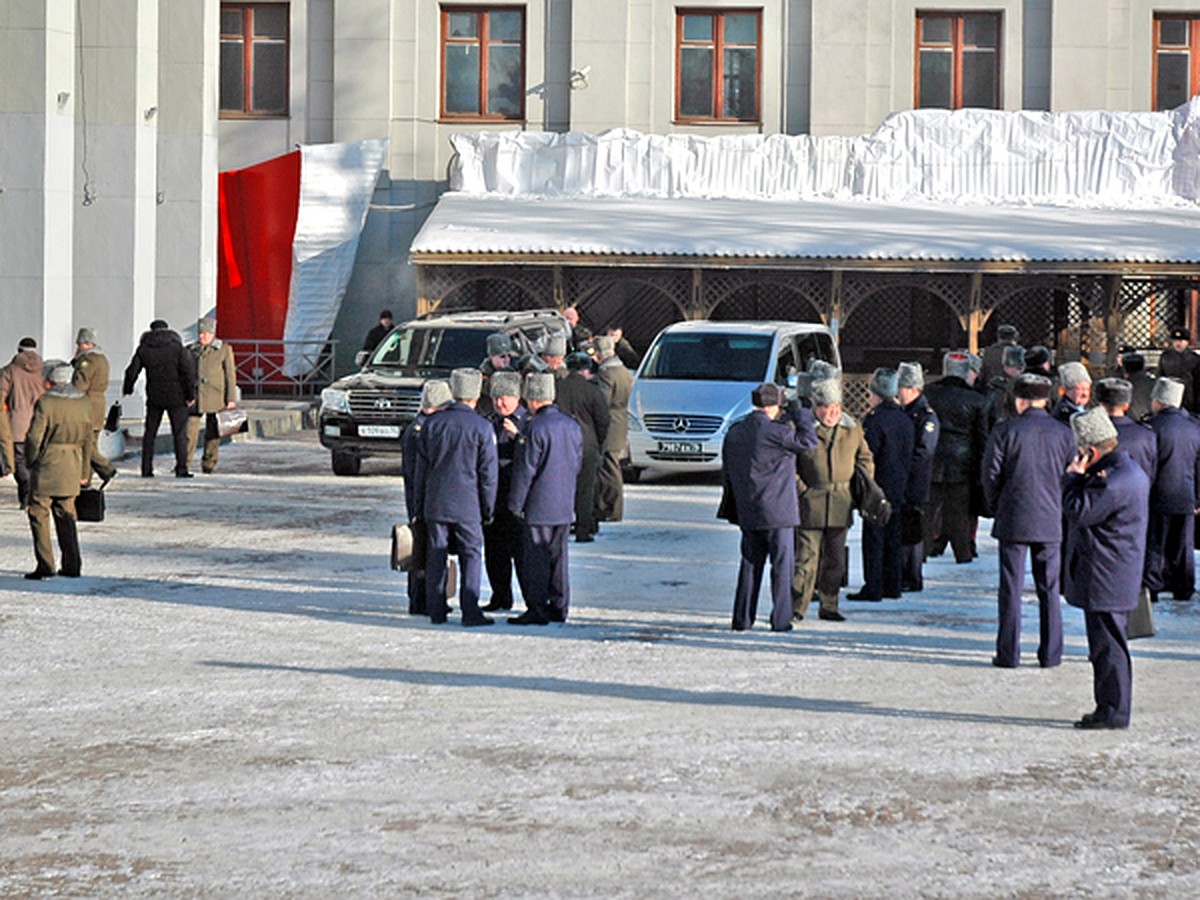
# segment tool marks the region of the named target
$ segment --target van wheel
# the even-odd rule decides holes
[[[342,476],[355,476],[359,474],[361,466],[361,458],[351,453],[334,451],[332,454],[332,469],[335,475]]]
[[[640,467],[626,467],[622,469],[623,482],[629,484],[637,484],[641,479],[644,469]]]

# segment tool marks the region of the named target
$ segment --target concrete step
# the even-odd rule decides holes
[[[263,400],[253,399],[240,402],[239,407],[247,412],[248,432],[221,439],[223,444],[232,440],[249,441],[267,438],[309,428],[316,427],[319,400]],[[126,451],[122,458],[126,458],[140,454],[141,442],[144,431],[144,420],[140,418],[122,418],[121,425],[126,433]],[[155,440],[155,455],[173,453],[173,443],[168,420],[164,417]]]

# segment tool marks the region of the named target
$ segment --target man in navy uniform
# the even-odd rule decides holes
[[[895,369],[881,368],[876,370],[869,385],[868,401],[872,407],[863,420],[864,435],[875,462],[875,480],[895,510],[900,510],[904,505],[914,450],[914,425],[896,400],[898,389],[898,374]],[[884,527],[863,522],[862,545],[864,585],[860,591],[847,595],[847,600],[879,602],[882,598],[899,599],[902,587],[902,551],[901,516],[894,513]]]
[[[452,401],[449,381],[433,379],[426,382],[423,386],[419,412],[408,425],[402,438],[402,472],[406,511],[413,530],[413,539],[426,543],[425,525],[421,522],[421,511],[415,500],[416,469],[418,456],[418,446],[425,421],[433,414],[449,405]],[[410,615],[426,615],[425,577],[424,568],[414,568],[408,571],[407,588]]]
[[[1133,397],[1133,386],[1129,381],[1119,378],[1103,378],[1095,384],[1095,396],[1098,404],[1104,408],[1116,430],[1121,449],[1129,454],[1130,458],[1142,468],[1153,484],[1157,467],[1157,436],[1152,428],[1135,420],[1129,414]]]
[[[940,434],[940,421],[924,394],[923,370],[920,363],[901,363],[898,369],[898,399],[905,413],[911,420],[914,432],[913,454],[901,513],[902,549],[902,591],[917,592],[924,590],[922,568],[925,556],[924,535],[924,522],[930,499],[933,466]]]
[[[1160,591],[1170,591],[1176,600],[1190,600],[1194,589],[1194,521],[1200,482],[1200,424],[1181,408],[1186,394],[1186,385],[1175,378],[1163,376],[1156,380],[1151,403],[1154,414],[1148,423],[1157,435],[1157,468],[1150,501],[1150,524],[1147,554],[1147,584],[1154,600]]]
[[[1062,395],[1054,406],[1051,413],[1054,419],[1068,425],[1072,416],[1086,409],[1091,399],[1092,389],[1092,379],[1086,367],[1081,362],[1068,362],[1062,364],[1058,370],[1059,383],[1062,390]]]
[[[793,577],[795,546],[794,530],[800,523],[796,479],[797,455],[817,447],[817,437],[811,412],[796,402],[787,407],[790,422],[776,421],[787,400],[782,387],[766,381],[751,392],[753,410],[730,427],[722,446],[722,472],[725,491],[733,500],[736,524],[741,528],[741,556],[731,627],[738,631],[748,630],[754,624],[763,572],[768,556],[771,562],[772,631],[791,631],[792,608],[791,587]]]
[[[943,357],[943,378],[927,387],[926,397],[939,418],[939,432],[933,467],[929,515],[925,523],[926,550],[929,555],[940,555],[948,544],[952,547],[956,563],[970,563],[974,558],[975,521],[972,512],[972,497],[977,495],[980,466],[987,433],[987,399],[970,385],[970,355],[964,352],[949,352]]]
[[[599,529],[597,518],[597,488],[603,447],[611,424],[611,416],[608,401],[602,388],[594,379],[596,361],[586,353],[575,352],[568,355],[566,362],[569,375],[557,382],[555,404],[558,409],[570,416],[580,425],[583,441],[583,461],[576,481],[574,533],[577,542],[592,542]]]
[[[518,437],[529,417],[528,411],[521,403],[521,376],[516,372],[500,370],[492,373],[488,380],[491,410],[487,416],[493,427],[497,444],[498,470],[498,487],[494,519],[483,527],[485,565],[492,592],[489,603],[483,607],[484,611],[507,610],[513,607],[512,579],[515,567],[518,584],[523,583],[523,565],[521,559],[521,521],[508,509],[507,502],[511,486],[512,465]]]
[[[462,575],[461,600],[463,625],[468,627],[494,624],[480,611],[479,600],[482,570],[482,524],[492,519],[496,498],[498,473],[496,439],[491,424],[474,410],[481,392],[482,374],[476,369],[455,369],[451,375],[452,404],[425,421],[418,444],[417,462],[414,473],[414,504],[427,528],[426,577],[426,611],[435,625],[447,622],[446,565],[452,540],[457,547]]]
[[[1070,429],[1053,419],[1047,411],[1052,382],[1044,376],[1025,374],[1016,379],[1014,388],[1017,416],[999,423],[990,435],[983,458],[982,483],[987,505],[995,513],[992,534],[999,543],[998,634],[993,666],[1015,669],[1020,663],[1021,600],[1027,551],[1032,557],[1032,570],[1039,602],[1040,632],[1038,659],[1042,667],[1054,667],[1061,663],[1062,643],[1060,592],[1060,554],[1063,529],[1060,480],[1076,451]]]
[[[577,422],[554,406],[556,378],[552,373],[530,373],[524,381],[524,397],[531,414],[529,422],[517,440],[508,505],[512,513],[523,521],[522,546],[526,612],[507,621],[515,625],[544,625],[550,622],[566,622],[570,598],[568,559],[569,531],[574,512],[576,479],[582,462],[582,432]]]
[[[1083,609],[1093,674],[1095,707],[1075,724],[1082,729],[1126,729],[1130,722],[1132,687],[1132,665],[1127,640],[1129,614],[1137,605],[1141,581],[1139,569],[1129,561],[1143,558],[1147,530],[1150,481],[1140,467],[1118,445],[1118,432],[1103,409],[1094,409],[1071,418],[1071,427],[1081,452],[1071,463],[1062,482],[1062,505],[1068,524],[1064,588],[1068,603]]]

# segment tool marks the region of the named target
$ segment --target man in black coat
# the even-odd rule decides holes
[[[482,525],[493,518],[497,491],[498,469],[495,433],[490,423],[474,411],[481,391],[482,375],[477,369],[455,369],[451,374],[451,391],[455,402],[426,421],[417,447],[417,461],[414,471],[414,505],[427,529],[426,576],[426,611],[435,625],[447,622],[446,569],[450,545],[456,545],[461,569],[462,624],[467,627],[493,624],[493,620],[483,615],[479,605],[482,570]]]
[[[925,523],[926,547],[929,556],[940,555],[948,544],[952,547],[956,563],[969,563],[975,558],[974,547],[975,520],[971,513],[973,493],[977,495],[981,460],[987,436],[987,399],[969,385],[970,359],[966,353],[947,353],[943,360],[943,378],[927,387],[925,396],[938,417],[940,427],[931,476],[931,495],[929,513]]]
[[[1188,328],[1175,328],[1170,335],[1169,346],[1161,352],[1158,370],[1158,375],[1176,378],[1184,385],[1184,396],[1182,408],[1193,413],[1197,411],[1196,402],[1195,379],[1197,370],[1200,365],[1200,356],[1190,349],[1191,336]]]
[[[1102,409],[1094,409],[1071,419],[1071,426],[1081,452],[1070,465],[1062,483],[1062,505],[1068,524],[1064,592],[1069,604],[1083,609],[1093,672],[1095,709],[1075,723],[1081,729],[1119,729],[1129,727],[1131,711],[1132,669],[1127,637],[1129,614],[1137,606],[1141,579],[1138,569],[1129,562],[1143,557],[1147,530],[1150,483],[1145,473],[1119,446],[1118,432]]]
[[[1025,350],[1018,346],[1005,348],[1003,358],[1002,375],[996,376],[985,383],[988,402],[987,409],[987,428],[989,432],[999,422],[1016,416],[1013,392],[1014,380],[1025,371]]]
[[[383,339],[393,329],[393,319],[391,310],[385,309],[380,312],[378,323],[368,331],[361,350],[368,353],[372,353]]]
[[[608,401],[601,386],[594,380],[596,362],[584,352],[574,352],[565,359],[569,375],[557,382],[555,404],[559,410],[573,418],[581,428],[583,453],[582,462],[575,486],[575,514],[574,531],[577,542],[592,542],[598,530],[596,510],[596,497],[603,445],[610,427],[610,411]]]
[[[167,322],[160,319],[152,322],[149,330],[142,335],[138,347],[124,373],[122,396],[131,395],[138,376],[144,369],[146,378],[146,416],[142,441],[141,468],[142,477],[153,477],[154,445],[163,414],[167,414],[173,436],[176,478],[193,478],[188,469],[187,439],[188,409],[195,404],[196,388],[196,367],[192,355],[186,350],[179,335],[170,329]]]
[[[863,420],[864,435],[875,462],[875,480],[896,511],[904,506],[914,451],[914,425],[896,400],[898,389],[898,373],[892,369],[881,368],[876,370],[869,385],[869,402],[872,407]],[[897,599],[902,595],[902,550],[901,515],[893,514],[886,525],[874,525],[864,521],[862,533],[862,554],[864,585],[858,592],[847,595],[847,600],[877,602],[884,598]]]
[[[902,591],[918,592],[923,590],[924,534],[924,523],[930,498],[933,465],[940,433],[940,421],[924,395],[923,370],[919,363],[901,363],[898,369],[898,399],[905,413],[912,421],[914,432],[913,452],[901,515],[902,559]]]
[[[1062,661],[1062,635],[1060,593],[1060,555],[1063,532],[1060,480],[1076,451],[1070,429],[1053,419],[1046,410],[1051,391],[1050,379],[1026,373],[1018,378],[1014,388],[1018,415],[997,425],[990,436],[983,456],[982,483],[988,505],[995,515],[992,534],[999,543],[1000,568],[998,597],[999,627],[993,666],[1015,669],[1020,661],[1021,598],[1027,552],[1031,554],[1033,575],[1039,603],[1040,631],[1038,658],[1041,667],[1055,667]]]
[[[796,456],[818,446],[812,412],[795,402],[787,406],[787,421],[777,421],[787,400],[782,387],[766,381],[751,392],[753,410],[730,427],[722,446],[722,477],[726,495],[732,498],[734,508],[731,520],[741,528],[741,556],[732,619],[732,630],[743,631],[752,627],[756,618],[758,595],[767,558],[771,560],[772,631],[789,631],[792,627],[791,585],[793,576],[795,544],[794,530],[800,523],[796,479]]]
[[[1143,422],[1151,413],[1151,399],[1155,378],[1146,370],[1144,355],[1133,350],[1122,355],[1122,366],[1125,372],[1124,377],[1131,385],[1132,393],[1130,405],[1127,415],[1136,421]]]
[[[1000,376],[1005,365],[1003,358],[1006,349],[1019,345],[1019,335],[1018,330],[1014,325],[1002,324],[997,327],[997,340],[983,351],[980,378],[984,384],[989,384],[993,378]]]
[[[402,438],[402,472],[406,512],[413,531],[413,540],[426,544],[426,531],[415,497],[416,468],[418,457],[418,449],[424,424],[428,418],[452,403],[449,381],[432,379],[423,384],[420,410],[407,427]],[[407,590],[409,601],[409,613],[413,615],[426,615],[425,575],[423,567],[414,567],[408,571]]]
[[[531,413],[529,422],[518,439],[514,455],[508,508],[523,523],[522,548],[526,612],[506,620],[513,625],[544,625],[550,622],[567,622],[570,601],[569,568],[569,526],[574,513],[575,484],[582,459],[582,434],[578,423],[555,406],[556,380],[552,373],[530,373],[524,381],[524,396]]]
[[[512,577],[515,571],[519,586],[524,584],[521,550],[521,521],[508,509],[507,502],[511,486],[512,466],[517,441],[529,418],[529,412],[521,402],[521,375],[511,371],[497,371],[492,373],[487,382],[491,403],[486,417],[491,423],[496,436],[498,465],[498,487],[494,518],[483,527],[485,565],[492,593],[484,611],[507,610],[513,607]]]
[[[1163,376],[1156,380],[1152,401],[1153,417],[1147,422],[1157,435],[1157,467],[1150,502],[1150,524],[1147,553],[1147,584],[1154,600],[1160,591],[1170,591],[1176,600],[1189,600],[1192,596],[1195,578],[1193,550],[1194,540],[1194,521],[1200,483],[1200,424],[1181,408],[1186,392],[1186,385],[1174,377]]]

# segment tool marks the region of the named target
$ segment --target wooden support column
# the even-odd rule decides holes
[[[985,323],[985,318],[982,306],[982,292],[983,275],[980,271],[971,275],[969,302],[967,320],[964,324],[968,339],[968,351],[973,354],[979,354],[980,336]]]
[[[427,294],[428,279],[426,275],[426,267],[418,265],[416,269],[416,305],[415,314],[419,317],[431,312],[438,304],[441,298],[430,298]]]
[[[1112,371],[1116,368],[1119,349],[1124,328],[1124,322],[1125,316],[1120,304],[1120,299],[1122,279],[1120,275],[1106,276],[1105,292],[1106,328],[1106,364],[1105,371]]]
[[[566,300],[563,271],[561,265],[554,265],[552,270],[553,276],[553,302],[555,307],[560,310],[565,309],[569,304]]]
[[[702,272],[701,268],[692,268],[692,282],[689,306],[685,318],[689,320],[702,320],[707,318],[708,311],[705,306],[703,294],[704,290]]]
[[[831,331],[836,342],[840,347],[840,337],[843,315],[843,272],[839,270],[832,270],[831,275],[829,295],[826,308],[823,312],[823,317],[827,326]]]

